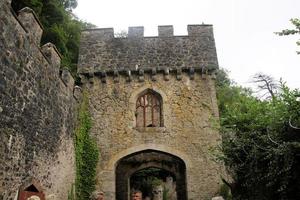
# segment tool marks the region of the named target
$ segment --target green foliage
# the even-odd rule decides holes
[[[169,191],[168,188],[167,190],[165,186],[163,189],[163,200],[168,200],[168,195]]]
[[[232,200],[232,196],[230,190],[230,189],[226,184],[222,184],[220,188],[219,195],[223,197],[224,199],[228,200]]]
[[[80,38],[80,34],[81,30],[90,27],[95,27],[88,23],[83,22],[74,17],[74,16],[71,12],[77,5],[77,0],[13,0],[12,2],[12,6],[16,12],[26,6],[31,8],[35,11],[39,18],[43,26],[44,30],[42,38],[42,45],[48,42],[50,42],[54,44],[62,55],[62,67],[68,67],[74,76],[76,75],[78,58],[78,53]]]
[[[68,193],[68,200],[75,200],[75,195],[74,184],[72,184],[71,189]]]
[[[296,18],[292,18],[291,20],[290,18],[291,23],[296,27],[293,29],[288,29],[282,30],[281,32],[277,32],[275,33],[281,36],[289,35],[300,34],[300,19]],[[299,39],[296,43],[299,47],[300,45],[300,40]],[[299,50],[297,53],[300,54]]]
[[[282,82],[280,86],[280,91],[271,100],[261,100],[254,97],[249,89],[242,88],[222,79],[218,80],[217,93],[220,113],[221,131],[223,139],[221,148],[222,154],[220,157],[228,168],[233,180],[231,184],[233,199],[258,199],[262,200],[266,199],[300,199],[300,141],[300,135],[298,130],[290,126],[291,120],[294,125],[300,126],[300,102],[296,99],[300,94],[299,90],[291,90]]]
[[[75,183],[76,193],[76,200],[84,200],[89,199],[91,193],[95,190],[96,176],[96,167],[98,160],[99,152],[96,143],[92,139],[89,133],[91,126],[91,120],[90,115],[88,109],[88,96],[85,92],[83,96],[83,101],[80,107],[78,119],[78,125],[75,136],[75,143],[76,165],[76,179]]]

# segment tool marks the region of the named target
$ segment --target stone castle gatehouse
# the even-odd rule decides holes
[[[219,193],[221,181],[220,176],[222,167],[213,161],[211,151],[220,141],[220,137],[214,125],[218,115],[214,82],[214,74],[218,67],[212,25],[189,25],[187,36],[173,36],[173,26],[158,26],[158,37],[144,37],[143,27],[130,27],[127,37],[115,38],[113,29],[95,29],[83,31],[79,54],[78,73],[81,78],[82,87],[89,95],[89,109],[92,119],[91,135],[96,141],[101,154],[97,168],[97,189],[104,191],[106,200],[128,200],[133,190],[142,190],[145,199],[160,200],[164,195],[170,200],[207,200]],[[16,14],[11,7],[11,0],[2,0],[0,4],[0,149],[0,199],[12,200],[31,192],[37,192],[48,200],[65,200],[73,189],[76,178],[74,135],[78,106],[81,102],[81,89],[77,86],[69,71],[61,68],[61,56],[54,45],[50,43],[40,45],[43,28],[34,12],[29,8],[24,8]]]
[[[214,127],[214,122],[218,117],[214,80],[214,73],[218,65],[212,25],[188,25],[188,36],[173,36],[173,26],[158,26],[158,37],[144,37],[144,27],[130,27],[127,37],[115,38],[113,28],[83,30],[80,48],[78,70],[83,86],[89,92],[89,103],[93,126],[90,134],[96,139],[100,152],[100,157],[97,172],[97,189],[104,191],[108,200],[126,200],[130,198],[130,192],[135,189],[139,189],[146,195],[147,191],[137,185],[138,176],[148,169],[154,170],[165,185],[171,184],[173,188],[173,199],[184,200],[207,200],[219,192],[221,182],[220,178],[221,168],[213,160],[210,150],[217,145],[220,139],[217,131]]]

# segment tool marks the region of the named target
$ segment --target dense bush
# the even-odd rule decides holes
[[[250,90],[234,85],[228,78],[225,72],[222,70],[218,78],[217,91],[220,113],[221,127],[221,131],[223,138],[220,157],[224,162],[233,180],[228,182],[224,181],[231,187],[234,199],[248,199],[263,200],[271,199],[275,200],[284,199],[300,199],[300,133],[296,126],[300,126],[300,103],[297,98],[300,94],[299,90],[291,90],[283,83],[279,83],[278,92],[274,92],[274,97],[264,100],[256,98]]]

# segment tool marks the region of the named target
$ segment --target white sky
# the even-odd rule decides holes
[[[122,30],[127,30],[128,26],[145,26],[145,36],[150,36],[157,35],[157,25],[174,25],[174,35],[187,35],[186,26],[189,24],[200,24],[203,22],[207,24],[213,24],[219,62],[219,66],[230,71],[230,77],[240,84],[246,86],[250,86],[249,82],[254,74],[258,72],[262,72],[270,75],[277,79],[281,77],[287,82],[288,86],[295,88],[300,88],[300,55],[296,55],[296,49],[300,51],[300,47],[297,47],[296,42],[300,35],[280,37],[274,34],[274,32],[293,27],[289,21],[292,18],[300,17],[300,0],[147,0],[78,0],[78,7],[73,11],[80,19],[94,24],[100,28],[113,27],[116,33]]]

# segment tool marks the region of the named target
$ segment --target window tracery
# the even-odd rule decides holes
[[[155,92],[151,90],[147,90],[140,94],[140,95],[137,100],[136,105],[136,126],[139,127],[159,127],[163,126],[162,123],[162,99],[160,95]]]

